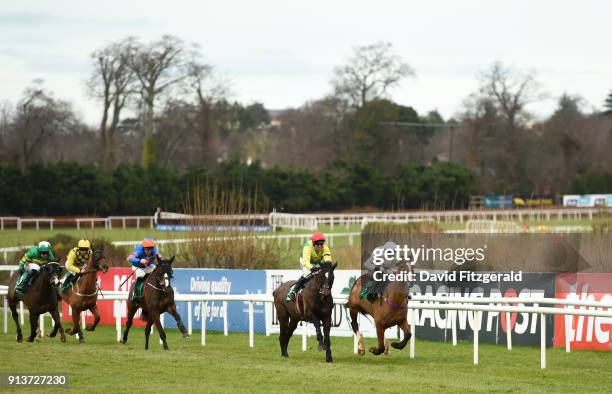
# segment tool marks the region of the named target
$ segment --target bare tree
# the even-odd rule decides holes
[[[74,115],[71,107],[69,103],[53,98],[50,92],[43,89],[41,80],[36,80],[34,85],[26,89],[22,98],[17,105],[17,109],[13,124],[13,128],[18,140],[20,155],[20,167],[24,173],[28,165],[32,162],[34,157],[42,148],[44,143],[49,140],[52,136],[60,133],[66,129],[74,119]]]
[[[215,126],[216,121],[215,117],[214,104],[223,99],[228,95],[228,82],[215,78],[213,74],[213,67],[193,60],[190,65],[190,70],[189,74],[192,88],[195,92],[197,112],[197,116],[193,120],[192,125],[193,129],[197,134],[201,147],[200,164],[205,166],[214,164],[216,159],[215,144],[217,136],[217,129]]]
[[[392,43],[378,42],[373,44],[354,48],[353,55],[348,59],[347,64],[334,69],[334,75],[331,81],[335,95],[343,98],[354,107],[363,107],[368,101],[385,98],[389,90],[399,84],[403,78],[414,76],[414,71],[408,64],[403,62],[400,56],[391,53]]]
[[[165,34],[161,39],[146,45],[140,43],[134,38],[130,39],[128,55],[128,64],[137,78],[142,107],[142,117],[144,133],[144,145],[142,161],[143,165],[148,166],[153,159],[155,128],[154,116],[156,103],[164,95],[175,89],[180,90],[181,84],[189,78],[193,63],[198,58],[197,45],[188,46],[179,38]]]
[[[480,96],[489,99],[495,106],[505,121],[505,124],[509,131],[516,130],[520,127],[525,125],[530,119],[530,115],[526,108],[528,104],[546,97],[541,91],[540,85],[536,80],[533,72],[526,72],[505,66],[500,62],[496,62],[486,71],[480,75],[480,86],[479,90]]]
[[[113,43],[92,53],[94,68],[87,84],[87,90],[89,95],[102,101],[102,119],[100,125],[100,138],[103,150],[101,161],[102,168],[108,170],[115,165],[116,136],[122,110],[126,107],[130,94],[134,92],[135,74],[128,64],[129,50],[128,41]]]

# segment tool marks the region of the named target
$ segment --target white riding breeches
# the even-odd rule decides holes
[[[135,273],[136,278],[141,278],[155,270],[155,265],[151,264],[152,265],[147,266],[147,268],[140,268],[132,265],[132,269]]]
[[[300,257],[299,261],[301,269],[302,269],[303,275],[306,275],[310,273],[311,271],[304,266],[303,259],[304,258]]]
[[[29,263],[25,265],[25,269],[28,274],[31,274],[33,271],[38,272],[40,271],[40,267],[38,264],[34,263]]]

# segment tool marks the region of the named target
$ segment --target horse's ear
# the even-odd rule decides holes
[[[335,263],[334,263],[332,267],[332,271],[335,270],[338,264],[337,262]]]
[[[169,259],[168,263],[171,265],[173,262],[175,258],[175,255],[174,255]]]

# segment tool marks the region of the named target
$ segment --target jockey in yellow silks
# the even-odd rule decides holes
[[[311,239],[304,244],[302,248],[302,253],[300,258],[300,262],[303,272],[303,274],[289,292],[286,299],[289,301],[294,301],[297,293],[311,276],[312,274],[320,269],[319,265],[323,262],[332,262],[331,252],[329,247],[325,243],[326,238],[324,234],[320,232],[316,232],[312,234]]]
[[[77,246],[69,251],[65,265],[67,272],[62,279],[61,286],[62,291],[66,290],[69,284],[73,283],[78,279],[79,275],[86,266],[92,255],[91,245],[90,240],[82,239],[78,241]]]

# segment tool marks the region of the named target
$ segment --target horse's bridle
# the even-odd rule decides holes
[[[173,279],[173,271],[171,267],[169,267],[168,272],[163,272],[163,274],[158,274],[154,276],[154,277],[157,282],[157,285],[161,287],[159,288],[151,283],[151,281],[147,281],[147,285],[159,291],[167,292],[170,287],[171,280]],[[160,266],[164,263],[160,263],[159,267]]]

